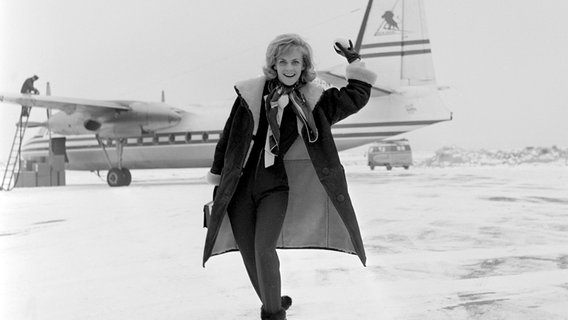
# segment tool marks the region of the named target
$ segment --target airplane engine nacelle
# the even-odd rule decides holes
[[[72,135],[87,134],[92,133],[100,128],[100,123],[94,120],[86,118],[84,114],[76,113],[68,114],[64,112],[59,112],[50,117],[50,119],[46,122],[51,131],[58,134],[68,135]]]
[[[129,104],[130,110],[106,110],[95,115],[81,112],[74,112],[70,113],[62,112],[57,113],[49,119],[48,125],[51,130],[56,133],[66,135],[97,134],[104,138],[113,138],[138,137],[147,132],[153,132],[175,126],[180,122],[182,117],[169,106],[163,103],[153,103],[133,102]]]
[[[133,114],[135,113],[139,116],[136,117],[141,128],[146,131],[156,131],[172,127],[178,124],[182,117],[177,113],[168,105],[164,103],[143,103],[138,102],[129,106],[133,109]]]
[[[129,106],[132,110],[118,112],[113,118],[103,122],[98,134],[103,137],[134,137],[142,135],[145,132],[152,132],[172,127],[178,124],[182,117],[174,111],[171,107],[163,103],[155,103],[133,102]]]

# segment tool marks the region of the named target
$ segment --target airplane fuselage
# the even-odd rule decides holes
[[[214,107],[209,109],[205,107],[182,114],[179,124],[170,128],[134,137],[127,138],[123,148],[122,165],[130,169],[179,168],[206,167],[211,165],[215,147],[221,135],[221,130],[228,115],[231,101],[224,108]],[[334,125],[332,131],[338,151],[344,150],[394,136],[445,120],[449,120],[450,115],[442,105],[437,93],[433,87],[429,94],[422,94],[415,99],[394,94],[371,98],[370,102],[361,111]],[[108,170],[109,166],[101,147],[93,134],[88,135],[66,135],[66,151],[68,159],[67,170]],[[22,155],[25,160],[37,160],[48,155],[49,137],[45,136],[35,136],[22,147]],[[102,139],[112,163],[117,162],[116,143],[115,139]]]

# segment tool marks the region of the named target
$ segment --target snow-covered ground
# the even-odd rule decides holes
[[[280,250],[284,293],[293,297],[294,304],[287,314],[289,320],[375,319],[568,319],[568,167],[564,163],[478,166],[415,166],[408,170],[398,169],[369,171],[359,153],[343,155],[351,194],[361,227],[368,258],[367,268],[363,267],[356,256],[318,250]],[[67,187],[18,189],[0,194],[0,319],[106,319],[258,319],[260,304],[248,282],[239,254],[233,253],[213,257],[203,269],[201,262],[204,237],[202,205],[210,199],[211,189],[203,180],[205,169],[133,171],[133,185],[123,188],[109,188],[104,180],[86,172],[67,172]]]

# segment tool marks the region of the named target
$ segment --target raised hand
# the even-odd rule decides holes
[[[353,45],[351,40],[341,39],[337,39],[334,45],[334,48],[337,53],[345,57],[348,61],[350,63],[359,59],[360,59],[360,57],[359,53],[354,50]]]

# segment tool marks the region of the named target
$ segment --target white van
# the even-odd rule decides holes
[[[406,139],[401,139],[399,140],[383,141],[372,144],[368,150],[368,164],[371,170],[374,170],[375,166],[385,166],[387,170],[391,170],[394,167],[402,167],[408,170],[413,161],[411,147]]]

